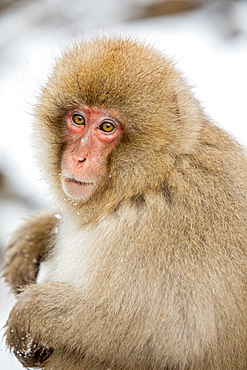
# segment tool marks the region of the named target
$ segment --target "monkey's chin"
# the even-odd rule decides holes
[[[89,200],[94,193],[96,189],[96,185],[92,182],[86,182],[80,181],[76,179],[67,177],[62,180],[62,185],[64,193],[72,200],[85,202]]]

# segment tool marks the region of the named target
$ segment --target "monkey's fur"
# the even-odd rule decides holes
[[[38,364],[44,370],[114,370],[238,370],[247,368],[247,227],[247,162],[243,149],[227,134],[210,122],[180,75],[162,55],[149,47],[130,40],[114,39],[98,39],[75,47],[59,60],[38,104],[34,126],[34,140],[38,148],[39,160],[62,208],[60,221],[49,214],[31,219],[18,231],[7,251],[4,276],[14,291],[36,277],[38,260],[53,246],[47,258],[48,274],[42,283],[32,284],[23,289],[8,319],[6,333],[7,343],[22,362],[29,367]],[[86,204],[65,201],[59,178],[62,154],[66,146],[64,119],[65,112],[72,107],[84,105],[114,110],[123,122],[124,130],[121,142],[110,155],[108,164],[109,180]],[[51,231],[56,226],[58,233]]]

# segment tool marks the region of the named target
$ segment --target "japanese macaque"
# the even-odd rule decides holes
[[[6,281],[17,294],[17,301],[10,314],[6,327],[6,342],[24,366],[52,370],[238,370],[247,368],[247,164],[244,150],[229,135],[211,123],[172,62],[151,47],[129,39],[105,38],[86,42],[64,53],[43,91],[37,108],[33,132],[38,160],[57,200],[57,209],[31,218],[16,232],[7,251],[4,273]]]

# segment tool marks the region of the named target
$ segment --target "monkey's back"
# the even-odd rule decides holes
[[[199,137],[199,142],[193,153],[175,157],[174,167],[164,183],[164,200],[156,203],[163,207],[164,215],[163,221],[156,221],[155,235],[162,238],[155,253],[150,253],[146,260],[150,262],[156,257],[157,277],[160,271],[160,289],[162,293],[165,319],[159,316],[160,322],[166,322],[165,337],[173,359],[181,357],[179,361],[182,365],[182,355],[188,354],[186,369],[243,369],[247,367],[246,356],[247,342],[246,337],[247,279],[247,227],[247,164],[245,151],[231,137],[207,121],[204,121]],[[159,313],[155,311],[155,316],[158,317]],[[156,306],[163,306],[161,302]]]

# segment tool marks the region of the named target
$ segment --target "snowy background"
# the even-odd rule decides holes
[[[11,233],[24,219],[38,210],[47,206],[50,201],[45,187],[34,164],[29,138],[33,107],[42,85],[51,71],[55,59],[59,54],[61,49],[72,41],[103,34],[133,35],[141,40],[147,40],[176,61],[177,67],[183,72],[208,115],[218,124],[231,133],[243,144],[247,145],[247,1],[215,0],[107,0],[103,1],[97,0],[0,0],[0,105],[1,109],[0,120],[0,263],[2,267],[4,251]],[[0,278],[0,328],[4,326],[9,312],[15,300]],[[0,334],[0,370],[17,370],[23,367],[6,350],[1,329]]]

